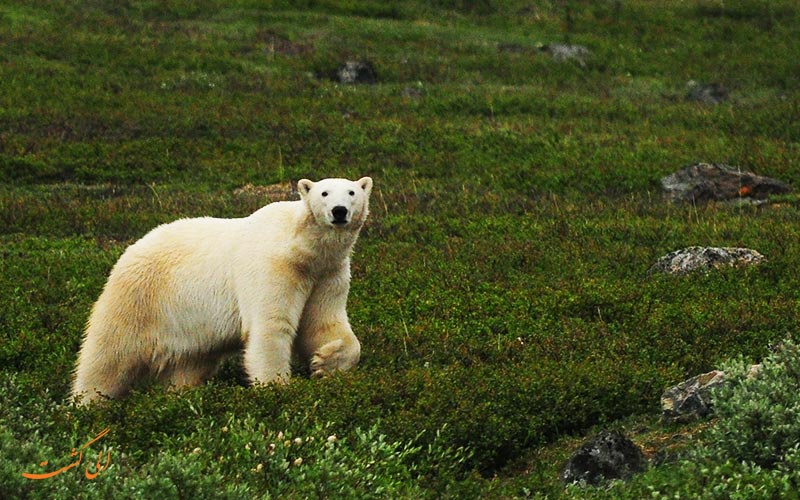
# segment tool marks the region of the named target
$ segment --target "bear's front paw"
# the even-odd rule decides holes
[[[358,363],[360,355],[360,345],[356,342],[345,343],[342,339],[337,339],[324,345],[315,352],[311,359],[310,368],[311,376],[317,378],[338,371],[342,371],[350,369]]]

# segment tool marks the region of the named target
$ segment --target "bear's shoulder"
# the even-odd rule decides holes
[[[285,227],[294,227],[307,217],[307,210],[304,204],[300,201],[279,201],[270,203],[264,206],[251,214],[247,219],[251,222],[262,224],[279,224]]]

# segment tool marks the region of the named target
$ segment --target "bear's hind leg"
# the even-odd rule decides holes
[[[85,359],[80,359],[75,373],[75,378],[73,383],[72,396],[79,404],[86,404],[100,397],[107,397],[113,399],[120,398],[130,391],[131,387],[142,378],[146,371],[145,365],[137,363],[129,363],[123,366],[110,360],[95,358],[90,362]]]
[[[203,383],[214,375],[218,369],[222,361],[222,357],[216,356],[217,357],[197,358],[181,362],[163,372],[159,377],[159,381],[169,385],[171,389],[175,390],[202,385]]]

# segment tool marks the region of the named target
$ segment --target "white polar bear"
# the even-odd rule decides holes
[[[329,178],[315,183],[305,179],[297,182],[301,200],[270,203],[247,217],[238,219],[201,218],[183,219],[157,227],[127,249],[115,265],[87,323],[73,383],[73,396],[84,403],[103,395],[117,399],[140,380],[153,379],[179,387],[198,385],[213,374],[227,355],[244,348],[244,367],[251,383],[287,382],[293,357],[308,366],[313,377],[355,366],[360,358],[360,344],[351,329],[346,311],[350,280],[350,254],[368,214],[368,203],[373,183],[369,176],[356,181]]]

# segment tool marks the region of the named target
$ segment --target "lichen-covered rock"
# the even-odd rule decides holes
[[[745,248],[723,247],[709,247],[693,246],[671,252],[661,258],[650,268],[649,273],[685,274],[700,270],[708,270],[728,266],[734,266],[755,265],[763,262],[767,259],[757,251]]]
[[[581,484],[596,485],[604,480],[617,479],[628,479],[634,474],[646,470],[647,462],[641,449],[620,431],[611,431],[609,432],[602,432],[582,445],[570,458],[562,474],[562,480],[568,484]]]
[[[767,177],[757,175],[749,171],[723,164],[696,163],[663,178],[661,182],[666,198],[671,201],[698,203],[703,202],[733,200],[745,198],[763,199],[772,194],[782,194],[790,191],[790,187],[781,181]]]
[[[687,423],[707,416],[713,413],[712,396],[712,390],[722,386],[727,382],[726,374],[720,370],[715,370],[691,378],[666,390],[661,396],[662,416],[662,423]],[[762,364],[754,364],[749,367],[746,376],[747,380],[758,377],[762,370]]]
[[[712,413],[711,393],[713,389],[721,386],[725,381],[725,372],[718,370],[696,376],[666,390],[661,397],[662,415],[662,421],[666,423],[687,423],[704,417]]]

